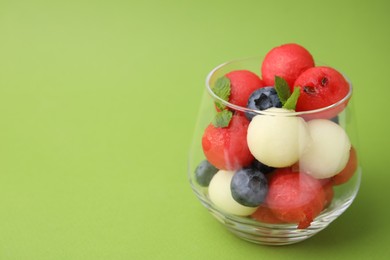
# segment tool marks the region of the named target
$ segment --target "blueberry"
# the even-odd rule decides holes
[[[330,120],[336,123],[337,124],[339,124],[339,118],[340,117],[336,116],[330,119]]]
[[[256,90],[251,94],[248,100],[247,107],[247,108],[255,110],[264,110],[273,107],[282,107],[282,104],[280,100],[274,87],[270,86],[268,86]],[[249,120],[253,120],[252,119],[256,114],[257,113],[250,112],[246,112],[245,114],[248,119]]]
[[[264,164],[261,162],[255,159],[253,163],[252,162],[252,167],[260,171],[264,174],[270,173],[274,171],[275,169],[275,168]]]
[[[198,184],[203,187],[208,187],[210,182],[212,178],[218,171],[219,170],[206,160],[203,160],[197,167],[195,170],[195,179]]]
[[[239,204],[250,207],[256,207],[260,205],[264,200],[268,191],[268,182],[264,174],[260,171],[254,168],[244,168],[237,171],[234,175],[231,181],[231,190],[232,196]]]

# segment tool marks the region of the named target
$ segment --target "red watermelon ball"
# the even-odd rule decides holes
[[[325,66],[317,66],[309,69],[303,72],[295,81],[294,86],[300,87],[300,95],[297,102],[296,111],[305,111],[317,109],[329,106],[343,99],[349,92],[350,87],[349,84],[342,74],[333,68]],[[341,111],[336,111],[330,116],[334,116]],[[343,105],[340,109],[344,108]]]
[[[230,72],[225,75],[230,81],[230,91],[229,102],[238,106],[245,107],[247,106],[247,103],[250,96],[254,91],[265,86],[264,82],[260,78],[259,76],[252,72],[247,70],[237,70]]]
[[[324,192],[325,196],[324,209],[326,209],[331,203],[333,199],[334,195],[333,182],[331,178],[327,178],[329,179],[319,179],[319,180],[322,185]]]
[[[216,127],[210,123],[203,133],[202,140],[202,146],[204,154],[207,160],[218,169],[227,170],[236,170],[248,165],[251,164],[254,159],[253,155],[250,153],[246,139],[249,122],[244,115],[233,115],[228,127]]]
[[[335,185],[339,185],[343,184],[347,182],[352,178],[358,167],[358,165],[357,154],[355,148],[352,146],[350,150],[350,153],[349,160],[344,168],[341,172],[336,175],[332,177],[333,183]]]
[[[262,75],[263,80],[266,85],[273,86],[275,76],[279,76],[286,80],[289,86],[293,86],[294,83],[300,74],[309,68],[314,67],[315,63],[313,58],[309,51],[303,47],[299,45],[294,43],[290,43],[279,46],[272,49],[267,53],[262,63],[261,69]]]
[[[250,217],[260,222],[271,224],[280,224],[284,223],[284,222],[277,218],[272,212],[269,207],[268,207],[264,205],[260,205],[256,210]]]
[[[295,172],[290,168],[278,168],[269,179],[269,190],[265,202],[277,218],[288,223],[297,223],[299,229],[303,229],[309,227],[314,218],[320,214],[324,207],[326,201],[326,197],[320,181],[308,175],[301,172]]]

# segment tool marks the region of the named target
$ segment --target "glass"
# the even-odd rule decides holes
[[[262,57],[252,57],[222,64],[211,71],[207,77],[205,91],[201,101],[188,161],[188,176],[190,184],[196,196],[208,211],[229,230],[242,239],[258,244],[273,245],[284,245],[300,242],[314,235],[325,228],[348,208],[354,200],[359,188],[361,177],[361,168],[356,160],[351,162],[352,152],[358,151],[358,141],[353,112],[352,95],[352,84],[349,82],[350,87],[348,95],[340,101],[328,107],[304,112],[257,111],[234,105],[222,100],[213,92],[212,88],[218,79],[227,73],[236,70],[247,70],[257,73],[260,69]],[[293,120],[298,126],[291,124],[288,132],[295,132],[291,135],[299,142],[297,146],[299,157],[297,161],[290,166],[275,167],[271,173],[266,173],[268,188],[266,196],[271,196],[271,177],[274,187],[278,183],[285,185],[282,178],[294,171],[294,176],[289,183],[297,182],[298,187],[312,189],[311,194],[315,193],[321,189],[321,195],[311,198],[306,203],[304,198],[296,199],[298,205],[291,206],[291,201],[287,207],[296,207],[291,211],[283,209],[283,201],[271,205],[272,199],[265,198],[263,203],[256,207],[256,212],[249,209],[248,213],[241,215],[225,209],[223,204],[216,205],[210,198],[208,183],[200,185],[195,173],[198,165],[206,159],[202,144],[202,140],[205,130],[218,112],[215,105],[216,101],[222,103],[230,111],[236,114],[252,113],[252,115],[259,115],[264,121],[258,120],[260,125],[269,120]],[[336,122],[338,131],[342,129],[350,143],[350,148],[347,159],[338,158],[336,153],[332,151],[307,151],[315,138],[315,134],[326,136],[318,138],[332,143],[334,139],[327,126],[331,125],[330,121]],[[335,181],[334,177],[314,177],[307,174],[313,171],[328,168],[329,164],[321,167],[322,162],[312,158],[316,152],[340,161],[347,160],[349,165],[355,163],[352,177]],[[290,200],[290,194],[278,194],[273,190],[273,198],[277,200],[279,196],[286,196],[282,200]],[[247,129],[248,144],[250,134],[256,139],[256,131]],[[313,132],[307,132],[307,127],[301,127],[302,121],[305,126],[310,125]],[[234,169],[227,171],[234,175],[240,169]],[[337,139],[336,145],[346,140]],[[218,172],[213,178],[219,174],[225,173],[224,178],[226,178],[226,172]],[[310,183],[311,179],[316,179],[315,184]],[[270,176],[283,176],[279,179]],[[310,214],[315,218],[311,221]],[[318,183],[322,185],[318,189]],[[256,156],[254,162],[258,161]],[[309,141],[306,136],[310,136]]]

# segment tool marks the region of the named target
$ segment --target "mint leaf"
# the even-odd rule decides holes
[[[216,127],[218,127],[223,128],[228,126],[233,115],[234,114],[230,111],[228,110],[224,110],[222,111],[217,113],[214,118],[212,122],[212,124]]]
[[[215,94],[223,100],[228,101],[230,96],[231,86],[230,79],[224,76],[219,78],[218,78],[213,88],[212,89]],[[226,107],[220,101],[216,101],[215,103],[218,109],[222,110]]]
[[[278,76],[275,76],[275,89],[280,100],[282,104],[283,105],[284,105],[290,96],[290,88],[286,80]]]
[[[300,94],[300,88],[298,87],[294,87],[294,91],[293,92],[284,104],[283,107],[283,108],[291,110],[295,110],[298,98],[299,98]]]

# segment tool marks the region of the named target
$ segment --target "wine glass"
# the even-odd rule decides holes
[[[200,105],[189,155],[188,166],[188,178],[193,191],[198,199],[209,212],[230,231],[242,239],[259,244],[270,245],[284,245],[300,242],[316,234],[325,228],[348,208],[354,200],[359,189],[362,171],[357,159],[358,143],[352,100],[352,85],[349,80],[349,92],[342,100],[330,106],[315,110],[298,112],[292,111],[254,110],[232,104],[220,98],[212,89],[221,77],[234,70],[248,70],[254,72],[260,71],[262,57],[252,57],[223,63],[209,73],[206,80],[206,87]],[[239,117],[248,120],[244,128],[246,136],[240,145],[248,146],[252,157],[240,166],[234,163],[232,167],[227,169],[220,169],[209,162],[205,152],[205,132],[221,110],[215,103],[222,105],[222,110],[229,112],[232,118]],[[232,180],[239,171],[253,168],[260,169],[266,179],[267,189],[260,205],[242,205],[232,194]],[[261,149],[261,140],[268,139],[259,135],[267,135],[278,130],[263,130],[275,122],[279,123],[289,121],[282,133],[288,132],[290,136],[285,146],[279,150],[276,164],[260,161],[275,152],[271,148]],[[205,162],[215,171],[201,181],[196,173]],[[315,147],[317,142],[322,142],[325,146],[330,143],[342,150],[348,149],[348,153],[339,153],[329,149]],[[216,176],[222,178],[226,185],[222,187]],[[338,173],[329,177],[328,168]],[[229,156],[229,152],[222,149],[221,155]],[[290,160],[288,150],[292,151],[294,159]],[[343,171],[349,171],[348,176],[341,176]],[[260,143],[250,145],[255,139]],[[289,162],[277,164],[285,159]],[[247,119],[250,114],[252,119]],[[336,165],[332,169],[331,164]],[[317,157],[322,156],[322,160]]]

